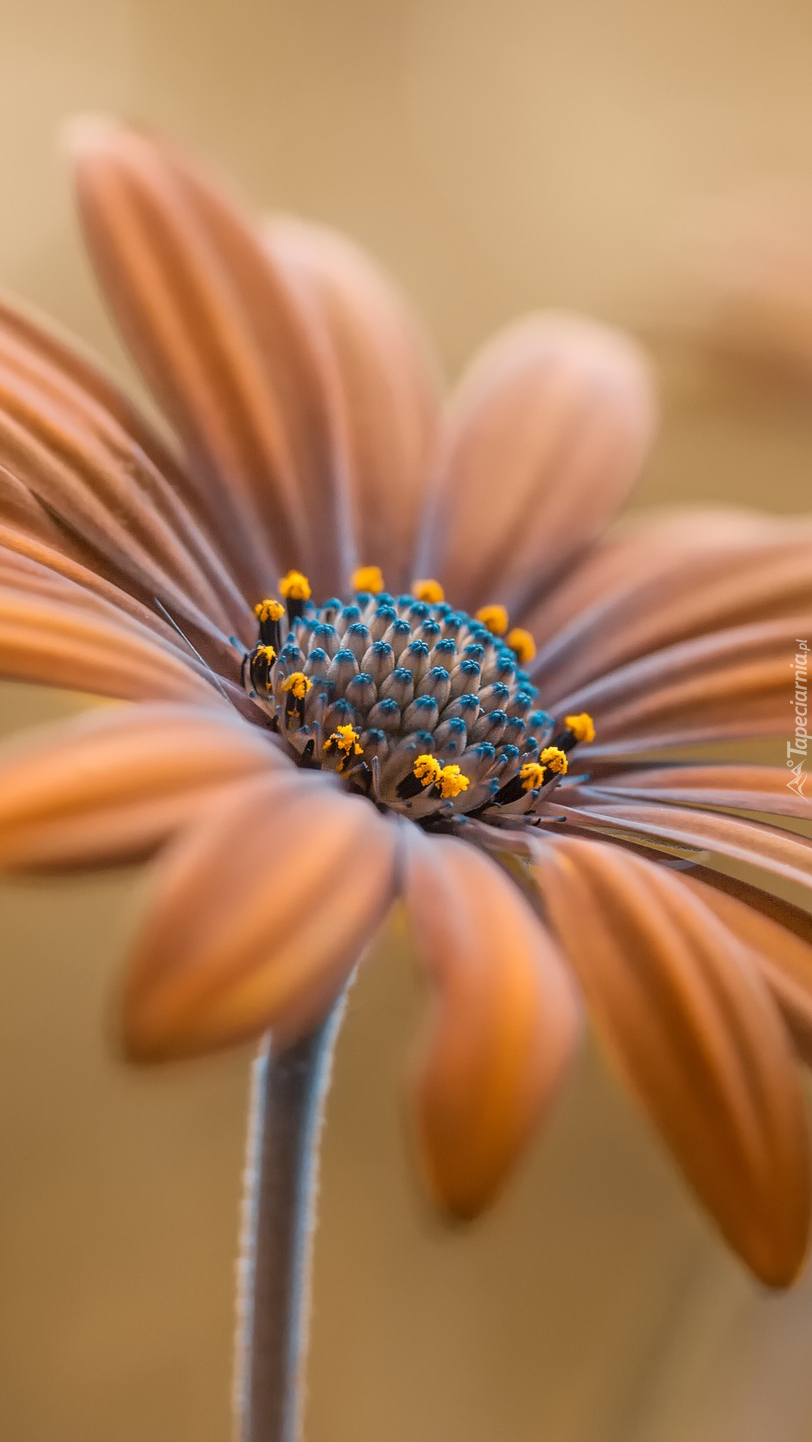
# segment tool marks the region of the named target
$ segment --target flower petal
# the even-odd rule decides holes
[[[555,714],[589,710],[596,718],[601,740],[590,753],[595,758],[605,759],[629,752],[731,738],[766,737],[784,734],[787,724],[789,685],[796,635],[807,636],[812,628],[812,614],[779,621],[758,622],[686,641],[630,663],[565,696],[544,694],[546,703]]]
[[[568,804],[560,804],[557,797],[548,804],[547,815],[590,828],[606,829],[664,840],[670,846],[712,851],[719,855],[754,866],[808,889],[812,886],[812,841],[766,824],[747,820],[734,816],[664,804],[603,799],[597,787],[579,786],[565,792]]]
[[[156,898],[136,945],[124,998],[125,1045],[134,1059],[152,1061],[213,1050],[271,1031],[282,1047],[311,1030],[335,998],[387,910],[393,896],[395,830],[366,800],[349,796],[327,780],[290,769],[232,790],[204,822],[177,841],[159,878]]]
[[[273,217],[266,230],[266,242],[273,259],[306,289],[319,325],[324,327],[337,369],[349,450],[349,478],[355,560],[382,566],[388,589],[398,591],[411,583],[418,521],[437,444],[440,404],[438,367],[414,316],[393,282],[356,246],[333,231],[284,217]]]
[[[572,983],[551,940],[514,883],[480,851],[461,841],[425,837],[409,826],[405,896],[407,910],[433,994],[433,1017],[415,1076],[418,1140],[428,1183],[438,1206],[458,1217],[472,1217],[491,1201],[557,1090],[577,1040],[579,1011]]]
[[[540,606],[531,613],[534,630],[543,652],[546,642],[554,641],[566,626],[587,611],[609,605],[662,574],[697,562],[703,565],[711,556],[722,560],[728,552],[791,538],[787,523],[781,518],[729,507],[685,508],[671,506],[619,518],[565,574]]]
[[[773,1286],[787,1285],[798,1275],[807,1251],[810,1220],[809,1144],[803,1099],[783,1024],[747,952],[675,874],[617,848],[575,839],[538,847],[536,872],[540,890],[556,930],[578,974],[598,1028],[627,1085],[664,1136],[692,1184],[728,1240],[761,1280]]]
[[[290,765],[269,734],[242,722],[237,716],[189,707],[144,704],[88,713],[66,724],[50,727],[0,751],[0,866],[14,871],[116,865],[143,857],[215,802],[219,788]]]
[[[752,953],[783,1015],[798,1050],[807,1064],[812,1066],[812,916],[788,901],[771,896],[749,884],[702,867],[697,867],[680,877]]]
[[[151,605],[156,595],[174,614],[227,635],[245,623],[250,611],[217,555],[210,536],[187,502],[189,485],[173,458],[114,385],[43,323],[0,300],[0,517],[35,539],[45,539]],[[23,511],[19,501],[21,492],[31,498]]]
[[[251,559],[256,582],[276,576],[274,567],[303,569],[328,594],[346,581],[346,454],[332,372],[323,339],[288,278],[263,250],[259,235],[241,213],[173,149],[140,133],[101,122],[85,122],[75,133],[78,193],[89,245],[114,313],[139,365],[187,448],[213,514],[241,514],[240,544]]]
[[[812,820],[812,799],[789,787],[791,776],[785,768],[753,765],[680,763],[666,766],[653,765],[601,775],[589,788],[594,795],[599,791],[607,800],[611,797],[670,802],[775,814]]]
[[[432,513],[422,573],[440,575],[455,603],[472,608],[492,599],[518,609],[536,599],[568,560],[600,531],[630,491],[653,430],[653,405],[649,375],[640,354],[630,343],[612,331],[565,316],[538,316],[512,326],[487,347],[463,379],[452,411],[441,477]]]
[[[134,622],[138,630],[156,635],[164,649],[175,652],[185,663],[192,654],[191,647],[206,654],[206,664],[227,684],[242,691],[241,672],[242,654],[232,642],[212,631],[199,612],[194,619],[170,625],[153,603],[153,608],[72,557],[62,549],[0,523],[0,585],[25,594],[65,601],[117,620]]]
[[[35,682],[123,700],[180,700],[220,706],[224,700],[195,658],[184,659],[171,643],[165,643],[140,625],[55,573],[46,592],[28,594],[20,587],[0,586],[0,678]]]
[[[603,540],[526,620],[539,648],[529,670],[546,695],[564,695],[629,662],[698,636],[759,621],[789,617],[812,610],[812,534],[807,520],[786,520],[749,513],[699,510],[649,518]]]

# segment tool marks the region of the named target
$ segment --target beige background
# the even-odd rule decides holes
[[[566,0],[86,0],[0,0],[0,283],[51,311],[129,375],[98,301],[79,243],[57,137],[65,118],[88,107],[139,117],[209,153],[258,199],[339,224],[378,252],[401,277],[432,323],[451,374],[490,330],[532,305],[573,306],[635,328],[655,341],[665,393],[666,429],[641,491],[643,500],[708,498],[808,508],[812,429],[808,398],[701,360],[665,334],[663,320],[679,321],[697,260],[694,218],[714,196],[739,193],[764,175],[812,186],[812,9],[797,0]],[[406,959],[392,955],[364,972],[340,1046],[327,1141],[318,1248],[307,1442],[668,1442],[812,1438],[812,1307],[807,1287],[785,1300],[762,1298],[711,1236],[638,1119],[588,1053],[555,1120],[497,1213],[467,1235],[447,1237],[426,1215],[413,1186],[401,1135],[399,1069],[420,1009]],[[149,1076],[126,1072],[108,1046],[116,976],[147,878],[118,876],[91,883],[2,887],[0,894],[0,1438],[24,1442],[222,1442],[228,1434],[232,1279],[248,1064],[247,1054]],[[0,690],[2,728],[7,732],[65,709],[66,699],[8,686]]]

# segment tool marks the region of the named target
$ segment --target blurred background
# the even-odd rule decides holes
[[[403,281],[432,326],[451,377],[492,330],[532,306],[575,307],[634,330],[653,350],[663,387],[664,427],[638,502],[701,500],[808,510],[812,469],[812,87],[812,9],[796,0],[566,0],[30,0],[0,0],[0,284],[57,316],[135,384],[100,305],[78,237],[58,135],[65,118],[90,108],[141,119],[206,153],[263,206],[280,206],[340,226],[374,250]],[[363,971],[340,1044],[325,1147],[307,1422],[308,1442],[705,1442],[804,1442],[812,1437],[812,1299],[808,1285],[778,1300],[759,1293],[711,1234],[656,1144],[589,1048],[554,1120],[496,1213],[467,1233],[447,1235],[425,1213],[413,1183],[401,1128],[401,1068],[421,1007],[407,958],[391,947]],[[91,882],[1,886],[0,901],[0,1438],[26,1442],[223,1442],[228,1438],[235,1251],[249,1053],[148,1075],[126,1072],[109,1045],[117,975],[149,876],[120,875]],[[0,689],[0,724],[6,733],[83,703],[8,685]]]

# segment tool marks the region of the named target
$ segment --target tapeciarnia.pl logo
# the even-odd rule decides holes
[[[807,640],[796,638],[797,650],[793,660],[794,678],[794,712],[795,718],[794,741],[787,741],[787,765],[793,773],[786,784],[800,795],[804,795],[804,787],[807,777],[805,769],[808,747],[808,730],[807,726],[808,706],[808,662],[809,644]]]

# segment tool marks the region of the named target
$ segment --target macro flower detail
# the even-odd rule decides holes
[[[408,593],[396,598],[384,590],[380,567],[365,567],[353,574],[353,586],[375,584],[375,591],[357,590],[346,605],[339,597],[314,605],[308,580],[298,574],[293,594],[288,576],[278,586],[287,601],[286,630],[282,630],[283,605],[269,598],[255,606],[260,632],[257,645],[243,656],[241,672],[249,701],[261,708],[300,766],[338,770],[352,790],[415,821],[451,824],[472,816],[501,823],[516,815],[533,816],[568,767],[566,750],[596,733],[590,716],[572,717],[548,745],[556,727],[552,717],[538,707],[538,690],[518,665],[518,653],[498,638],[508,628],[505,607],[483,608],[477,620],[441,601],[425,602]],[[442,588],[424,580],[415,588],[436,596]]]
[[[111,866],[160,854],[151,902],[134,945],[122,1001],[126,1049],[142,1061],[184,1056],[270,1033],[280,1051],[315,1033],[396,902],[401,903],[434,1004],[410,1080],[416,1137],[427,1185],[441,1209],[472,1217],[494,1196],[555,1095],[577,1049],[584,1002],[612,1060],[731,1245],[766,1283],[786,1285],[804,1264],[810,1226],[809,1141],[797,1060],[812,1060],[812,921],[802,906],[772,894],[788,881],[810,898],[812,843],[791,826],[812,817],[812,805],[778,767],[693,758],[688,748],[786,736],[796,640],[812,632],[812,525],[735,512],[678,513],[610,526],[646,456],[655,412],[647,369],[634,346],[609,330],[564,316],[531,316],[484,349],[445,404],[430,349],[397,290],[355,247],[328,231],[280,217],[256,225],[173,148],[129,129],[89,121],[75,131],[78,196],[89,247],[112,311],[176,439],[166,442],[89,360],[39,320],[0,304],[0,670],[4,676],[77,690],[119,702],[8,747],[0,759],[0,863],[24,871]]]

